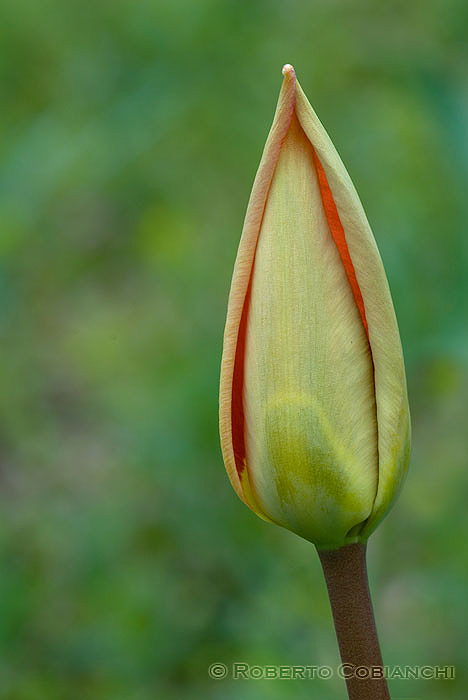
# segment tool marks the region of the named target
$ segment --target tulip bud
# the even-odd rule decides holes
[[[400,488],[409,462],[410,428],[404,363],[396,318],[381,258],[357,193],[338,154],[299,85],[293,67],[286,64],[277,108],[251,194],[233,275],[225,332],[220,385],[220,433],[224,462],[233,487],[241,499],[261,517],[289,529],[325,550],[365,540],[389,509]]]

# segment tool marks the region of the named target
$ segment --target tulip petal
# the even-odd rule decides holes
[[[364,303],[374,368],[374,376],[378,431],[379,474],[377,491],[372,513],[362,533],[363,538],[367,537],[386,513],[398,494],[408,467],[411,432],[404,363],[399,332],[388,283],[378,249],[363,208],[352,182],[334,146],[299,85],[296,82],[295,111],[303,129],[315,150],[328,180],[339,217],[346,235],[347,243]]]
[[[367,337],[346,271],[325,214],[312,147],[294,114],[281,150],[268,197],[256,251],[249,302],[245,354],[244,400],[248,472],[262,509],[276,522],[322,546],[331,546],[344,540],[348,532],[367,519],[371,512],[377,486],[377,436],[372,361]]]
[[[249,497],[250,487],[244,490],[241,479],[245,466],[244,412],[242,398],[242,392],[244,369],[244,352],[248,293],[256,247],[266,201],[282,143],[285,137],[293,114],[295,97],[295,75],[293,70],[287,70],[285,74],[273,122],[256,176],[250,197],[232,279],[224,337],[220,384],[220,430],[221,446],[227,472],[233,487],[241,499],[263,518],[269,519],[255,503],[253,493]],[[244,475],[244,485],[249,475]]]

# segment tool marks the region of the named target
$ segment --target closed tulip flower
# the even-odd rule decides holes
[[[239,497],[262,518],[282,526],[313,542],[320,549],[332,550],[354,543],[364,542],[389,509],[399,491],[409,460],[410,428],[405,373],[400,339],[390,292],[380,255],[358,195],[336,150],[299,85],[292,67],[286,64],[277,108],[250,198],[232,280],[224,340],[220,393],[220,430],[223,455],[229,478]]]

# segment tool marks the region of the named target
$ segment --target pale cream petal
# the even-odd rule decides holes
[[[370,515],[377,487],[377,435],[372,362],[368,341],[348,279],[324,213],[311,146],[294,114],[281,151],[268,198],[256,252],[247,327],[244,398],[248,470],[254,491],[264,511],[275,521],[322,546],[336,546],[356,539],[355,529]]]
[[[378,430],[379,478],[377,492],[372,514],[362,534],[367,537],[388,509],[398,492],[406,472],[409,458],[410,424],[404,364],[399,332],[386,276],[378,250],[361,203],[344,165],[319,120],[300,87],[296,83],[296,113],[303,129],[316,151],[325,171],[346,236],[348,247],[364,302],[374,367]]]
[[[265,147],[250,197],[232,279],[225,330],[221,368],[219,405],[220,403],[220,431],[221,445],[225,466],[232,485],[239,496],[243,500],[261,516],[266,517],[255,504],[253,494],[249,494],[249,487],[244,491],[240,476],[244,469],[244,455],[235,453],[233,438],[233,394],[235,401],[242,403],[242,386],[233,386],[242,317],[252,269],[256,246],[268,193],[283,139],[288,129],[294,108],[295,90],[295,73],[290,67],[284,71],[285,76],[279,97],[273,123]],[[243,480],[246,485],[246,474]]]

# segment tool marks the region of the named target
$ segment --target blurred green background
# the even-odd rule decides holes
[[[283,62],[293,62],[304,88],[344,160],[362,198],[384,260],[398,316],[407,365],[414,435],[412,465],[400,501],[370,541],[369,568],[384,657],[386,664],[455,664],[455,681],[391,681],[392,698],[465,698],[467,681],[468,553],[467,545],[468,239],[468,5],[466,1],[250,0],[96,1],[20,0],[0,5],[0,290],[0,480],[0,698],[8,700],[198,698],[240,699],[345,698],[344,681],[209,680],[209,663],[338,665],[339,658],[318,558],[310,543],[261,521],[238,501],[225,476],[217,435],[217,391],[223,327],[231,273],[250,189],[276,104]]]

